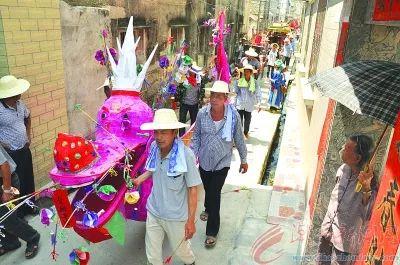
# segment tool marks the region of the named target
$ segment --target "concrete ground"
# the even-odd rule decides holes
[[[221,227],[217,244],[215,249],[204,249],[205,231],[205,223],[200,220],[196,222],[197,232],[191,242],[197,258],[196,265],[241,265],[264,264],[295,264],[293,258],[298,254],[298,247],[299,233],[295,223],[269,224],[267,218],[272,191],[272,187],[258,185],[265,163],[265,159],[270,147],[277,124],[279,115],[263,111],[259,113],[254,111],[250,132],[250,137],[247,141],[249,170],[246,174],[239,174],[238,170],[240,162],[236,149],[234,153],[234,158],[223,191],[221,207]],[[51,249],[50,234],[54,226],[46,227],[40,223],[40,217],[30,219],[30,224],[40,231],[42,236],[39,255],[34,260],[25,260],[24,255],[25,244],[22,248],[0,258],[0,264],[4,265],[19,264],[33,265],[40,264],[69,264],[68,256],[72,249],[84,246],[88,248],[91,255],[90,264],[103,265],[120,265],[129,264],[142,265],[146,264],[145,245],[144,247],[145,224],[140,222],[128,221],[126,228],[126,241],[124,246],[120,246],[112,240],[90,245],[71,230],[66,230],[66,239],[57,243],[58,260],[53,261],[50,256]],[[198,205],[198,215],[203,209],[203,189],[200,190]],[[166,244],[164,250],[165,256],[171,255],[171,247]],[[232,191],[243,185],[250,189],[237,192]],[[174,257],[172,265],[182,264],[178,259]],[[263,93],[265,102],[268,93],[265,87]]]

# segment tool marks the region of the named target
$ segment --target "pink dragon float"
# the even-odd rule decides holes
[[[56,166],[50,172],[50,178],[55,182],[66,188],[71,187],[79,188],[71,202],[64,199],[55,204],[58,213],[64,227],[71,227],[81,236],[87,240],[95,243],[111,238],[111,234],[105,226],[118,210],[127,220],[146,221],[146,202],[152,187],[152,179],[147,180],[137,191],[130,180],[142,172],[147,156],[149,146],[153,138],[152,133],[140,131],[140,125],[147,122],[151,122],[153,118],[153,110],[140,99],[140,92],[146,73],[157,48],[156,46],[143,66],[141,72],[137,75],[136,66],[136,56],[135,52],[139,39],[135,42],[133,34],[133,22],[131,16],[126,35],[122,48],[118,40],[119,61],[117,65],[107,48],[113,76],[113,87],[112,96],[103,103],[98,112],[95,141],[90,141],[81,137],[64,134],[59,134],[54,147],[54,155]],[[68,208],[73,211],[65,221],[65,214]]]

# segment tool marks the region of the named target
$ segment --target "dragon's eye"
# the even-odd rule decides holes
[[[102,120],[103,119],[106,119],[108,115],[106,112],[103,112],[101,115]]]

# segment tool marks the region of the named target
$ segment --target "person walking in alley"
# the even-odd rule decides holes
[[[164,265],[162,257],[162,248],[165,235],[167,236],[172,249],[176,249],[176,255],[186,264],[195,264],[195,258],[189,241],[196,232],[195,219],[197,204],[197,188],[201,183],[201,179],[196,164],[196,160],[192,151],[177,137],[179,128],[187,127],[188,125],[178,122],[175,112],[171,109],[160,109],[155,112],[154,121],[151,123],[145,123],[141,125],[141,130],[154,130],[155,140],[151,145],[149,155],[145,166],[146,172],[134,180],[134,185],[138,186],[152,175],[153,181],[153,187],[146,206],[147,210],[146,232],[145,241],[147,258],[149,263],[153,265]]]
[[[377,180],[373,175],[373,167],[369,166],[368,171],[362,171],[370,157],[373,146],[373,141],[369,136],[362,134],[358,134],[350,136],[340,152],[341,158],[344,164],[340,166],[336,174],[336,184],[332,192],[326,214],[321,226],[321,234],[318,252],[318,264],[353,264],[358,254],[364,235],[364,229],[369,219],[378,188]],[[360,192],[355,191],[358,180],[362,184],[362,188]]]
[[[292,46],[291,42],[290,42],[289,38],[285,38],[284,41],[283,49],[282,53],[283,57],[283,62],[288,68],[289,66],[291,57],[293,53]]]
[[[281,109],[284,96],[285,85],[286,81],[285,82],[285,77],[282,72],[284,65],[282,61],[278,59],[275,63],[274,70],[271,75],[271,79],[270,77],[271,84],[269,96],[268,103],[270,107],[270,111],[275,112],[279,111]]]
[[[10,75],[0,78],[0,143],[15,162],[16,164],[16,172],[19,178],[21,190],[21,196],[29,194],[35,191],[35,187],[32,160],[32,155],[29,147],[31,140],[31,122],[30,113],[26,106],[21,100],[21,94],[28,90],[30,86],[29,82],[25,80],[16,78],[13,76]],[[39,213],[38,207],[32,207],[25,205],[17,212],[21,218],[27,214],[31,214],[35,215]]]
[[[191,147],[198,159],[200,173],[205,191],[205,198],[204,205],[205,209],[200,216],[201,220],[207,221],[205,247],[215,247],[220,226],[220,214],[221,190],[223,186],[230,167],[232,156],[233,144],[234,142],[239,153],[241,162],[239,172],[246,173],[248,169],[247,158],[247,151],[241,126],[240,117],[234,106],[227,104],[229,90],[229,86],[226,82],[220,81],[215,81],[212,87],[208,89],[211,93],[210,98],[210,103],[202,108],[198,114],[191,142]]]
[[[28,259],[35,257],[38,251],[40,236],[41,235],[24,220],[20,219],[15,211],[0,224],[4,226],[0,231],[5,237],[0,236],[0,257],[8,252],[18,249],[21,245],[19,238],[27,242],[27,246],[25,252],[25,257]],[[18,196],[19,179],[15,172],[16,164],[0,144],[0,180],[1,190],[0,188],[1,203],[6,203]],[[0,206],[0,216],[3,216],[9,212],[8,206]]]
[[[255,109],[255,105],[260,105],[261,101],[261,91],[259,86],[254,77],[253,73],[254,69],[251,65],[245,65],[243,69],[245,74],[239,79],[234,81],[234,91],[237,95],[236,96],[235,104],[241,119],[242,124],[244,124],[244,135],[247,140],[249,136],[249,131],[251,120],[252,111]],[[260,107],[258,107],[258,108],[260,112]]]
[[[252,65],[255,71],[254,76],[256,80],[258,79],[258,75],[260,68],[260,63],[258,59],[257,60],[258,54],[254,49],[255,48],[248,48],[250,49],[245,52],[246,57],[243,58],[241,62],[242,66],[244,66],[248,64]]]
[[[279,46],[277,43],[273,43],[272,45],[271,43],[271,49],[268,54],[267,59],[267,76],[269,79],[274,69],[274,67],[275,63],[278,58],[278,52]]]
[[[182,96],[180,99],[179,118],[179,122],[186,123],[187,113],[189,112],[191,124],[195,122],[199,108],[201,87],[201,72],[202,68],[194,64],[188,69],[186,80],[179,86],[182,91]],[[185,132],[185,128],[181,128],[179,131],[179,136],[182,136]]]

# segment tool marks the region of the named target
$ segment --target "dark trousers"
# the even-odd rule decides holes
[[[229,170],[229,168],[227,167],[217,171],[205,171],[200,166],[200,174],[203,184],[205,192],[205,199],[204,204],[205,210],[208,214],[208,217],[206,229],[206,236],[217,236],[220,226],[220,214],[221,192],[222,188]]]
[[[249,131],[251,120],[251,112],[248,112],[244,110],[238,110],[239,115],[240,115],[242,125],[243,123],[244,130],[244,134],[247,135]]]
[[[19,176],[20,191],[20,195],[22,196],[33,193],[35,191],[35,187],[33,169],[32,155],[30,150],[27,146],[23,148],[15,151],[6,150],[10,156],[15,162],[17,167],[15,173]],[[21,213],[30,209],[26,204],[19,209],[20,213]],[[32,198],[31,201],[35,203],[35,198]]]
[[[339,265],[349,265],[353,264],[357,256],[350,253],[344,252],[341,251],[335,248],[329,240],[324,237],[321,236],[318,248],[317,263],[319,265],[332,265],[330,264]]]
[[[290,61],[290,57],[286,57],[286,55],[283,60],[283,61],[287,68],[288,66],[289,68]]]
[[[267,66],[267,77],[270,78],[270,76],[272,73],[274,69],[274,66],[268,65]]]
[[[193,105],[189,105],[182,103],[181,103],[179,111],[179,121],[183,123],[187,123],[186,122],[187,113],[189,112],[191,123],[192,124],[195,122],[197,115],[199,109],[198,104]],[[180,130],[179,128],[179,135],[182,136],[185,132],[185,128],[181,128]]]
[[[16,212],[13,213],[0,224],[5,227],[0,231],[4,233],[5,237],[0,237],[0,241],[4,249],[9,250],[13,249],[19,246],[20,244],[19,238],[27,242],[29,242],[36,238],[39,233],[29,225],[26,221],[21,219],[17,216]],[[18,188],[19,188],[19,180],[17,175],[13,173],[12,178],[12,186]],[[0,207],[0,216],[3,216],[10,210],[5,206]],[[0,182],[2,186],[2,178],[0,178]]]

